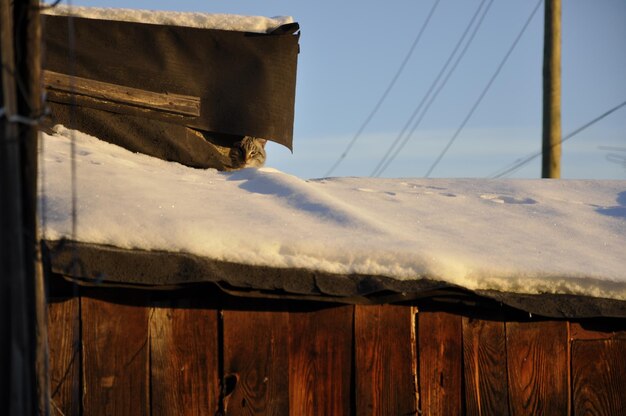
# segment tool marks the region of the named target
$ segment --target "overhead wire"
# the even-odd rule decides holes
[[[345,149],[336,161],[325,174],[326,177],[332,174],[334,171],[346,157],[367,126],[378,111],[394,86],[399,77],[404,70],[417,45],[418,45],[440,1],[441,0],[435,0],[431,8],[427,17],[423,23],[416,37],[410,47],[406,55],[395,74],[392,78],[388,86],[375,105],[372,110],[365,119]]]
[[[428,111],[438,95],[447,83],[450,77],[454,72],[471,44],[487,13],[494,0],[491,0],[484,10],[467,42],[461,52],[441,83],[435,93],[431,95],[459,48],[463,43],[481,10],[486,0],[483,0],[480,4],[455,47],[449,56],[446,62],[422,99],[411,115],[409,119],[383,157],[370,175],[378,177],[384,172],[393,161],[408,142]],[[428,99],[428,102],[424,108],[419,118],[414,122],[415,117],[417,116]],[[414,123],[409,132],[405,137],[406,131],[411,123]],[[405,136],[400,145],[396,147],[403,136]],[[389,155],[393,152],[393,155]]]
[[[500,178],[512,174],[542,154],[542,151],[540,150],[514,162],[506,167],[500,169],[487,177],[491,178]],[[626,105],[626,101],[621,103],[605,112],[563,137],[559,143],[559,145],[570,139],[594,124]]]
[[[499,74],[525,32],[543,1],[544,0],[539,0],[519,33],[492,76],[473,105],[463,121],[436,159],[427,171],[424,177],[429,177],[432,172],[440,162],[462,131],[482,101],[488,91]]]

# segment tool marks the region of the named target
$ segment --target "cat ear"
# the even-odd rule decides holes
[[[262,147],[264,148],[266,144],[267,140],[266,139],[258,138],[257,140]]]

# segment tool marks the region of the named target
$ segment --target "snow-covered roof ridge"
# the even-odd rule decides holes
[[[83,18],[121,21],[154,24],[179,26],[197,28],[262,33],[267,33],[285,24],[294,23],[293,18],[288,16],[267,17],[257,16],[248,16],[229,14],[213,14],[194,12],[181,12],[112,8],[79,7],[75,6],[58,5],[54,7],[44,9],[43,14],[66,16],[70,15]]]
[[[626,301],[626,180],[527,180],[334,178],[303,180],[268,167],[229,173],[194,169],[131,152],[89,136],[58,127],[55,135],[44,135],[40,201],[47,240],[72,238],[80,242],[107,245],[122,248],[188,253],[220,261],[281,268],[300,268],[328,273],[383,276],[403,281],[427,278],[474,290],[492,290],[523,294],[575,294]],[[76,148],[77,233],[73,237],[70,140],[74,136]]]

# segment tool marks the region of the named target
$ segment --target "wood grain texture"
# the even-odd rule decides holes
[[[575,415],[626,415],[626,340],[598,340],[596,341],[576,341],[572,343],[573,410]]]
[[[214,415],[218,409],[219,395],[218,355],[218,311],[214,309],[193,308],[187,301],[178,307],[169,307],[165,305],[153,308],[150,315],[150,359],[151,405],[152,415],[176,415],[187,416]]]
[[[50,94],[54,95],[56,91],[66,94],[78,95],[102,102],[108,102],[130,106],[140,107],[149,110],[166,112],[180,115],[196,117],[200,115],[200,98],[172,93],[160,93],[119,85],[68,75],[46,70],[44,74],[44,82]]]
[[[287,313],[278,311],[236,311],[224,310],[223,314],[224,342],[224,372],[226,377],[236,380],[233,391],[224,399],[224,408],[227,415],[285,415],[289,413],[289,373],[288,338],[289,322]]]
[[[535,321],[531,322],[506,322],[506,334],[510,414],[515,415],[545,414],[564,415],[569,414],[570,410],[569,379],[568,323],[564,321],[550,321],[542,322]]]
[[[83,297],[81,301],[83,345],[83,399],[85,415],[148,415],[150,411],[149,406],[148,363],[149,359],[148,324],[148,308],[141,306],[122,305],[101,300]]]
[[[414,345],[412,308],[406,306],[388,305],[375,305],[371,306],[355,306],[355,341],[356,415],[417,415],[417,395],[416,376],[413,372],[415,367],[412,362],[414,358]]]
[[[423,311],[418,314],[418,330],[419,378],[420,402],[422,415],[457,415],[462,413],[462,321],[461,316],[445,312],[437,312]]]
[[[48,303],[48,310],[49,369],[50,375],[51,415],[80,415],[81,401],[80,368],[81,363],[80,356],[80,328],[79,305],[80,301],[78,297]]]
[[[351,393],[353,326],[353,306],[339,306],[306,312],[291,312],[289,317],[290,337],[290,364],[289,377],[290,415],[295,416],[318,415],[329,415],[338,416],[351,414]]]
[[[463,349],[466,415],[506,415],[508,411],[508,397],[505,326],[504,322],[483,320],[463,317]]]
[[[590,340],[613,339],[622,339],[626,340],[626,325],[623,321],[619,322],[613,321],[608,323],[604,320],[599,320],[595,320],[581,323],[582,322],[570,322],[570,340]]]

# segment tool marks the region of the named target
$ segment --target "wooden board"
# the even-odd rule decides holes
[[[84,388],[83,393],[84,415],[146,415],[150,414],[149,403],[148,365],[149,361],[148,307],[118,304],[96,299],[83,297],[81,301],[82,319]]]
[[[414,362],[416,353],[413,307],[390,305],[376,305],[372,306],[355,306],[355,343],[356,415],[408,415],[417,414],[417,392],[415,368]]]
[[[626,340],[574,341],[572,345],[573,410],[575,415],[626,415]]]
[[[48,328],[51,411],[51,415],[80,415],[81,399],[80,372],[81,365],[80,346],[80,328],[79,305],[80,301],[78,297],[52,302],[48,304]]]
[[[197,308],[189,302],[183,302],[175,307],[160,306],[152,308],[150,316],[150,357],[151,403],[152,415],[213,415],[218,411],[219,397],[218,353],[218,311],[210,308]]]
[[[506,339],[508,363],[508,378],[510,415],[525,415],[546,414],[565,415],[570,413],[569,378],[569,358],[568,323],[564,321],[549,321],[544,322],[534,321],[530,322],[506,322]]]
[[[351,414],[352,347],[353,339],[353,306],[337,306],[306,312],[291,312],[289,318],[290,351],[289,394],[291,401],[289,414],[295,416],[323,414],[337,416]]]
[[[505,324],[501,321],[492,321],[463,317],[463,349],[466,415],[504,415],[508,413],[508,393]]]
[[[462,321],[461,316],[445,312],[438,312],[420,311],[418,315],[419,377],[420,402],[422,415],[456,415],[462,413]]]
[[[224,400],[224,410],[227,415],[285,415],[289,413],[289,398],[288,313],[278,311],[241,311],[223,310],[224,347],[224,377],[230,381],[226,385],[230,390]]]
[[[626,339],[626,324],[622,321],[610,320],[609,322],[603,319],[584,322],[574,322],[570,323],[570,341],[579,340],[622,339]]]
[[[169,93],[160,93],[83,78],[46,70],[43,72],[45,85],[51,98],[65,94],[68,98],[64,100],[72,103],[78,95],[84,100],[109,104],[114,103],[120,105],[133,106],[147,110],[171,113],[179,115],[196,117],[200,116],[200,98],[191,96]]]

